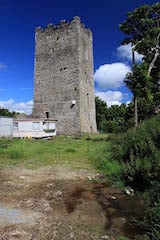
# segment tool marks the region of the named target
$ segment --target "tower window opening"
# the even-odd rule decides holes
[[[89,107],[89,93],[87,93],[87,103]]]
[[[49,118],[49,112],[46,112],[46,118]]]

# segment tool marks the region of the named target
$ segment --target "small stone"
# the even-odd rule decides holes
[[[59,231],[55,230],[53,232],[53,237],[58,237],[58,232]]]
[[[63,197],[62,196],[62,191],[58,191],[54,193],[54,197],[55,199]]]
[[[129,190],[127,189],[126,188],[125,192],[128,196],[129,195],[131,194]]]
[[[55,185],[54,183],[49,183],[48,185],[47,183],[47,188],[49,188]]]
[[[25,179],[27,177],[23,176],[20,176],[20,179]]]
[[[118,198],[115,196],[111,196],[111,199],[116,200]]]
[[[93,179],[91,178],[93,177],[89,176],[86,178],[90,181]]]
[[[134,195],[134,190],[132,188],[128,188],[126,189],[125,190],[125,194],[128,195]]]
[[[109,236],[107,235],[103,236],[102,235],[101,239],[106,240],[110,239],[109,238]]]
[[[69,235],[70,239],[73,239],[74,237],[74,232],[71,232]]]

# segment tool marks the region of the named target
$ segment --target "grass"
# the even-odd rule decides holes
[[[56,137],[49,141],[41,139],[41,140],[14,139],[12,141],[10,140],[0,139],[0,167],[1,169],[7,166],[22,166],[28,168],[35,169],[43,166],[47,166],[57,164],[70,164],[76,168],[91,168],[91,163],[92,153],[95,148],[100,147],[103,141],[106,137],[106,135],[101,136],[99,135],[92,135],[94,136],[70,137],[72,136],[65,137],[60,136]]]

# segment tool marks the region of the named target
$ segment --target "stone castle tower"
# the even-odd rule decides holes
[[[94,133],[98,130],[96,129],[95,110],[94,86],[93,77],[93,57],[92,34],[90,30],[85,28],[81,22],[79,17],[74,17],[70,23],[63,20],[57,25],[49,24],[46,28],[36,27],[35,63],[34,84],[34,104],[33,113],[34,117],[47,118],[51,118],[57,120],[57,130],[58,134],[69,134]]]

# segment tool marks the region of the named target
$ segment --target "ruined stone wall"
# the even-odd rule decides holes
[[[86,132],[96,132],[94,96],[93,77],[93,65],[92,42],[92,35],[90,30],[86,29],[80,21],[79,17],[75,17],[70,23],[61,20],[60,24],[55,26],[50,23],[45,29],[39,28],[36,29],[35,63],[34,86],[34,109],[33,111],[34,117],[46,117],[53,118],[58,121],[57,126],[57,132],[60,134],[76,134]]]

